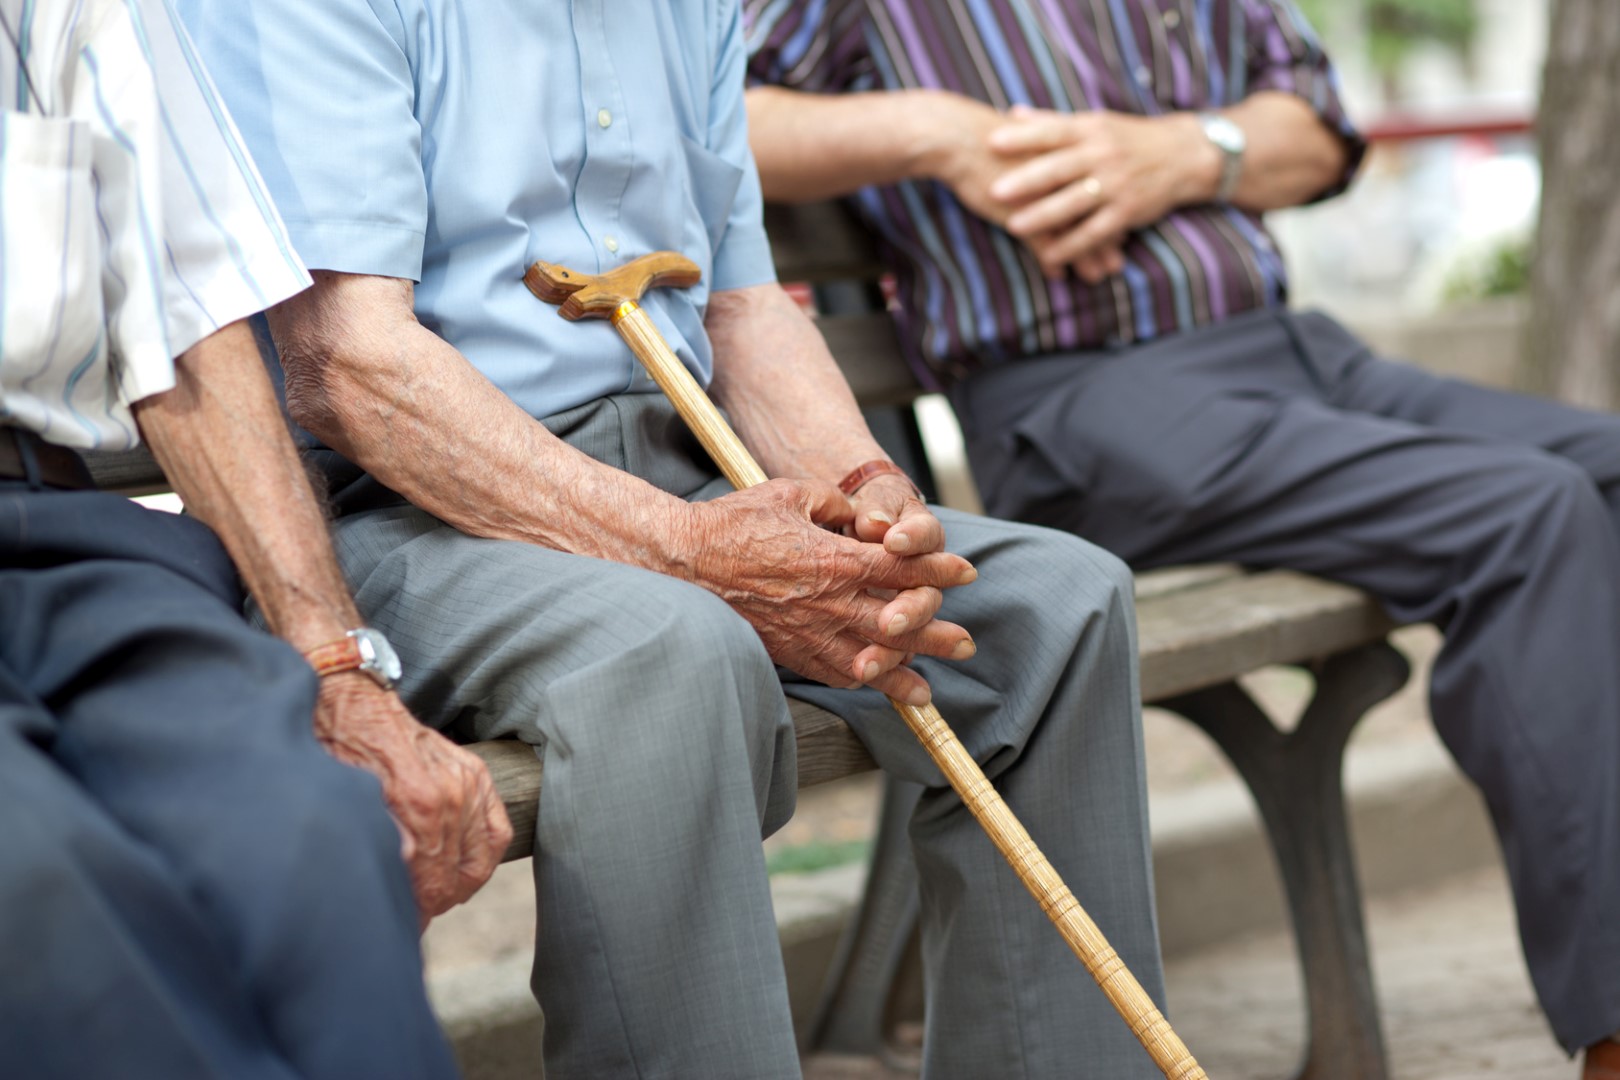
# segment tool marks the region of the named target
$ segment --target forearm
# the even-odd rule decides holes
[[[1314,198],[1339,179],[1345,167],[1347,150],[1343,139],[1323,123],[1317,113],[1301,98],[1281,91],[1262,91],[1221,112],[1244,129],[1247,144],[1242,175],[1230,201],[1235,205],[1256,212],[1297,205]],[[1208,181],[1208,195],[1212,198],[1219,180],[1218,159]]]
[[[988,106],[948,92],[928,90],[881,91],[840,95],[811,94],[772,87],[756,87],[747,92],[750,144],[758,165],[765,197],[770,201],[801,202],[845,195],[866,186],[940,176],[957,150],[970,141],[977,152],[998,114]]]
[[[231,555],[273,631],[302,650],[339,638],[360,623],[327,539],[324,520],[297,455],[249,328],[237,322],[203,340],[176,361],[177,385],[173,390],[137,403],[134,411],[144,439],[189,511],[214,529]]]
[[[710,394],[728,414],[737,432],[769,475],[817,479],[836,483],[854,467],[885,455],[871,435],[850,389],[815,325],[777,285],[719,292],[711,298],[705,325],[714,348],[714,376]]]
[[[597,462],[558,439],[485,378],[451,345],[419,324],[412,315],[408,282],[318,273],[316,288],[272,310],[271,323],[288,377],[288,406],[300,424],[412,503],[473,536],[515,540],[667,571],[669,556],[659,541],[667,535],[667,518],[684,504],[633,476]]]

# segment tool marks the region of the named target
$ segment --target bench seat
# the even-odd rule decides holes
[[[1155,703],[1228,682],[1242,675],[1273,664],[1301,664],[1382,640],[1394,626],[1381,608],[1359,591],[1285,570],[1248,574],[1236,567],[1217,565],[1160,570],[1139,575],[1137,587],[1141,683],[1144,702]],[[844,721],[812,704],[789,700],[798,740],[799,787],[813,786],[877,768],[866,749]],[[543,773],[538,757],[527,744],[499,740],[472,746],[490,768],[514,824],[514,840],[505,857],[510,860],[529,856]]]

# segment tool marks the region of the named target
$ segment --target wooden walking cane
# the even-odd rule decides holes
[[[918,708],[891,698],[891,704],[902,716],[987,834],[1057,927],[1168,1080],[1196,1080],[1207,1076],[932,704]],[[658,251],[602,275],[585,275],[551,264],[536,261],[525,274],[525,284],[541,300],[557,305],[566,319],[609,318],[730,482],[739,490],[769,479],[689,372],[672,351],[638,301],[648,288],[659,286],[690,287],[700,279],[700,268],[678,253]]]

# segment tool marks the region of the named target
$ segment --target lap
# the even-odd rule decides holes
[[[556,551],[531,544],[471,537],[408,505],[344,517],[336,526],[335,545],[364,617],[388,635],[406,666],[400,690],[413,711],[426,722],[478,739],[514,734],[531,742],[557,736],[582,713],[597,715],[658,694],[662,670],[699,668],[716,654],[769,672],[771,664],[752,628],[717,597],[698,586],[635,567]]]
[[[1381,593],[1426,592],[1453,561],[1466,532],[1522,512],[1522,493],[1574,484],[1605,485],[1620,477],[1620,420],[1447,379],[1375,357],[1353,337],[1324,318],[1266,315],[1202,340],[1198,335],[1092,361],[1047,359],[1028,371],[978,380],[957,392],[968,422],[971,454],[993,512],[1039,521],[1088,536],[1140,566],[1215,558],[1293,567],[1345,579],[1372,561],[1397,570],[1389,580],[1356,581]]]

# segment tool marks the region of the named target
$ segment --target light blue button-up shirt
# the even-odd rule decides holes
[[[276,199],[299,254],[310,268],[415,280],[417,317],[456,347],[534,417],[549,415],[611,393],[657,391],[607,323],[568,324],[524,288],[521,274],[536,258],[596,273],[653,250],[679,250],[703,268],[703,282],[688,290],[659,289],[643,303],[687,365],[707,384],[712,354],[701,324],[709,292],[773,281],[757,176],[748,150],[743,100],[745,51],[734,0],[175,0]]]

